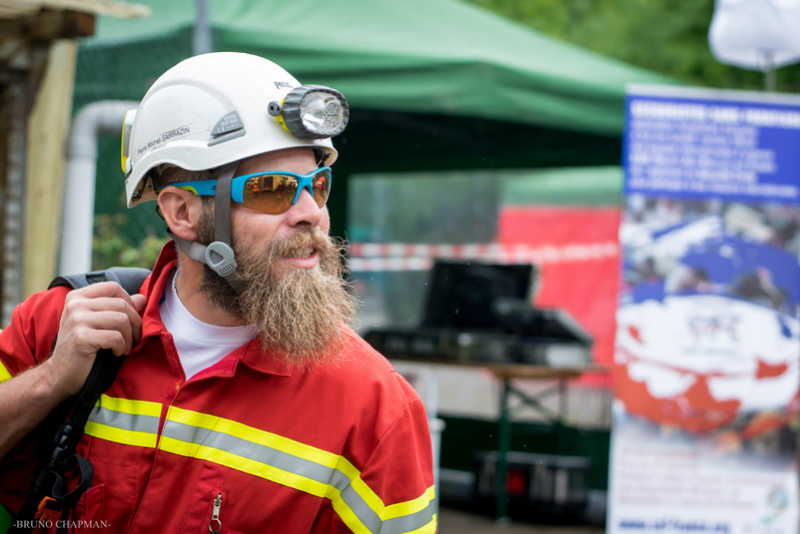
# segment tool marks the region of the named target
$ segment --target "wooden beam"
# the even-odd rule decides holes
[[[151,12],[150,7],[145,5],[111,0],[39,0],[43,7],[55,9],[83,11],[99,15],[105,15],[120,18],[137,18],[150,16]]]
[[[110,0],[1,0],[0,5],[0,18],[11,19],[33,15],[41,9],[47,9],[67,11],[75,11],[99,15],[105,15],[120,18],[134,18],[150,16],[151,12],[149,6],[139,4]]]
[[[32,27],[29,35],[33,40],[48,41],[90,36],[94,34],[95,16],[89,13],[73,11],[59,11],[48,9],[39,12],[35,23]]]
[[[0,37],[23,39],[27,41],[43,41],[90,36],[94,34],[95,15],[89,13],[73,11],[41,10],[34,15],[9,19],[0,19]]]
[[[43,78],[28,122],[28,144],[26,178],[26,205],[24,273],[23,287],[24,297],[47,287],[55,274],[60,240],[61,210],[66,141],[69,133],[77,53],[77,44],[71,40],[58,40],[51,45]]]

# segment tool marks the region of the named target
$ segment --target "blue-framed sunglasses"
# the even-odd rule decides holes
[[[249,174],[233,178],[231,182],[231,199],[249,208],[269,214],[282,214],[297,202],[303,189],[307,190],[320,208],[324,206],[329,196],[331,187],[331,167],[322,167],[310,173],[305,175],[288,172],[266,172]],[[203,180],[170,184],[202,196],[215,196],[217,180]]]

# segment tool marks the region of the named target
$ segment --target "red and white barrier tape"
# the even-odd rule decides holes
[[[427,270],[432,267],[434,259],[474,260],[486,263],[511,264],[535,264],[539,265],[556,263],[590,261],[618,257],[619,249],[617,242],[574,244],[560,246],[547,245],[538,247],[525,245],[479,244],[466,244],[462,245],[442,244],[437,245],[392,243],[383,244],[375,243],[352,243],[349,248],[348,267],[351,272]]]

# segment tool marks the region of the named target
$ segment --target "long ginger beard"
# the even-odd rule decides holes
[[[346,336],[345,326],[352,323],[356,310],[356,300],[347,290],[341,258],[344,246],[343,242],[330,237],[318,228],[309,230],[299,230],[289,239],[273,240],[265,251],[240,243],[235,237],[232,244],[238,265],[236,273],[243,287],[241,294],[237,295],[224,279],[205,266],[201,289],[212,302],[236,317],[255,326],[255,331],[265,351],[274,351],[287,363],[306,370],[317,364],[334,361],[340,357]],[[319,257],[319,265],[311,269],[284,269],[279,273],[275,266],[278,258],[291,257],[313,246]],[[205,210],[199,229],[201,242],[208,245],[212,240],[214,223],[213,210]]]

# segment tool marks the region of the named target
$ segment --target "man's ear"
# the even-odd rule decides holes
[[[202,215],[203,205],[201,197],[187,190],[174,186],[167,186],[158,194],[158,206],[170,230],[177,236],[190,241],[196,241],[198,237],[199,222]]]

